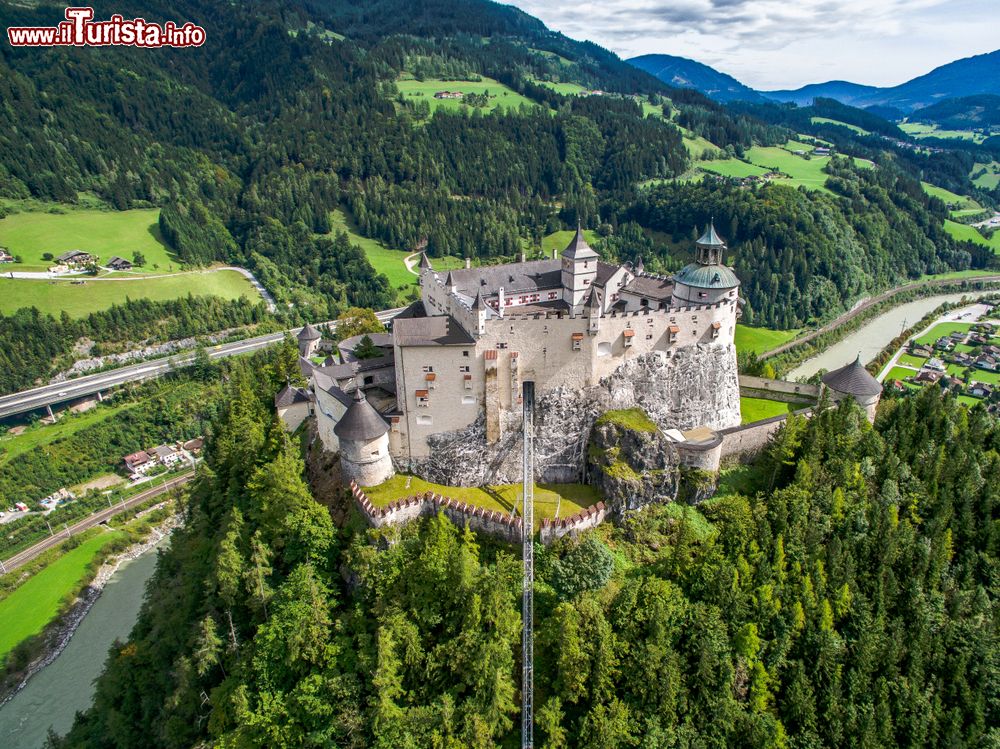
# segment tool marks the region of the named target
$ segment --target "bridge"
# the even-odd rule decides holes
[[[144,362],[46,385],[0,397],[0,419],[43,408],[51,410],[51,406],[94,395],[100,399],[105,391],[123,384],[157,378],[175,369],[189,365],[194,362],[194,352],[189,352],[151,361]],[[286,334],[296,334],[297,329],[264,335],[207,348],[209,357],[213,360],[235,355],[250,353],[274,344],[282,340]],[[375,313],[379,320],[386,323],[401,312],[403,308],[395,308]],[[336,320],[319,324],[337,328]]]

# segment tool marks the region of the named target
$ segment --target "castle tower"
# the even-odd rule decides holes
[[[477,327],[477,335],[485,335],[485,325],[491,311],[485,301],[481,287],[477,289],[477,293],[472,305],[471,309],[475,315]]]
[[[847,398],[854,398],[865,411],[869,421],[873,423],[882,391],[882,386],[867,370],[861,363],[859,354],[855,361],[841,368],[829,372],[821,377],[823,385],[829,389],[833,402],[839,402]]]
[[[603,313],[601,297],[597,287],[592,287],[585,306],[585,312],[589,319],[589,331],[592,335],[600,331],[600,319]]]
[[[321,335],[317,329],[308,322],[298,334],[297,338],[300,356],[307,358],[313,355],[317,348],[321,339]]]
[[[675,307],[683,307],[711,305],[724,300],[735,301],[738,297],[739,280],[731,269],[722,264],[723,256],[726,246],[711,223],[704,233],[696,242],[696,261],[686,266],[674,276],[671,305]]]
[[[598,256],[585,240],[582,230],[579,225],[574,237],[561,254],[562,260],[561,276],[564,300],[570,306],[573,313],[579,313],[588,297],[591,286],[596,279]]]
[[[362,486],[374,486],[382,483],[395,474],[389,451],[388,424],[367,400],[361,388],[357,388],[354,395],[354,402],[333,429],[339,440],[344,483],[348,483],[352,479]]]

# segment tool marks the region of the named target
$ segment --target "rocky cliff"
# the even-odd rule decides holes
[[[641,508],[654,502],[672,501],[675,497],[678,487],[678,456],[673,444],[639,408],[607,412],[596,420],[590,435],[587,452],[587,470],[589,482],[600,491],[613,514],[620,517],[627,511]]]
[[[640,407],[659,428],[687,429],[702,425],[720,429],[740,424],[739,389],[735,349],[731,346],[701,344],[674,350],[670,353],[655,352],[630,359],[598,385],[578,390],[559,388],[542,391],[536,398],[535,444],[537,481],[544,482],[572,482],[584,480],[587,442],[595,420],[606,411]],[[414,464],[414,472],[428,480],[442,484],[467,486],[517,482],[521,480],[521,413],[503,413],[503,438],[494,445],[486,445],[484,417],[462,430],[439,434],[431,438],[432,456]]]

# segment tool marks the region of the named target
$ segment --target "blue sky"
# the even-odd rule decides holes
[[[575,2],[564,0],[500,0],[515,5],[574,39],[589,39],[626,57],[655,52],[689,57],[726,72],[752,87],[763,89],[794,88],[806,83],[837,79],[878,86],[896,85],[953,60],[1000,49],[999,0],[608,0]]]

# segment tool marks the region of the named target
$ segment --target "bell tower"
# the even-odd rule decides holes
[[[590,294],[591,287],[597,276],[598,255],[585,240],[582,229],[578,226],[577,231],[569,244],[561,254],[561,277],[563,288],[563,298],[570,307],[574,314],[579,313]]]

